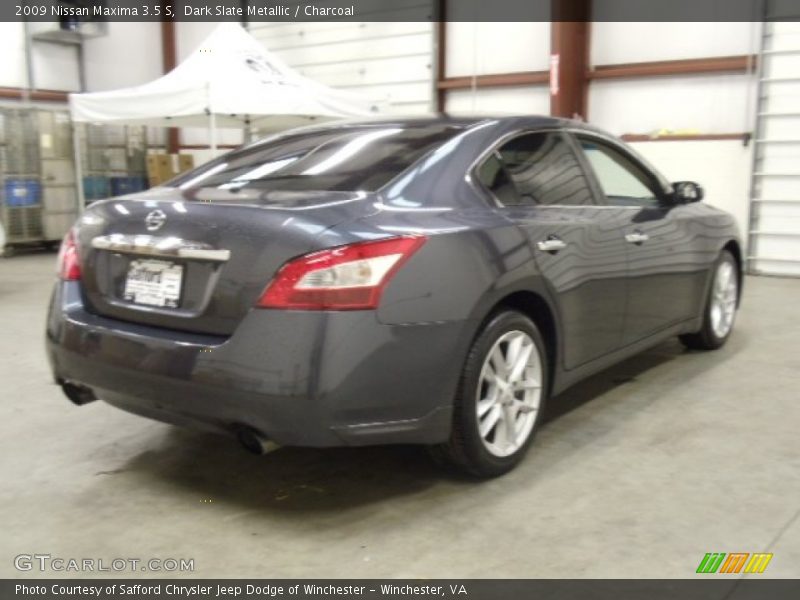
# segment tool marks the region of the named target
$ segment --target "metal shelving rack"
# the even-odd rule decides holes
[[[147,186],[146,154],[150,151],[163,151],[165,147],[165,137],[160,129],[147,128],[143,126],[115,126],[87,124],[77,127],[82,168],[84,205],[99,199],[144,190]]]
[[[8,185],[12,185],[16,182],[33,181],[40,185],[41,181],[35,118],[33,111],[25,109],[1,109],[0,115],[0,218],[5,234],[4,246],[0,250],[5,255],[9,254],[15,245],[43,242],[42,209],[40,201],[33,204],[16,206],[12,204],[13,199],[8,197]]]
[[[72,134],[68,113],[64,110],[47,110],[28,108],[0,108],[2,125],[0,137],[0,219],[5,233],[1,252],[8,257],[18,246],[37,243],[54,244],[60,241],[78,215],[77,189],[72,151]],[[23,202],[9,196],[19,192],[27,197]]]
[[[79,212],[76,173],[73,155],[73,143],[71,122],[67,111],[50,111],[40,110],[36,112],[38,123],[39,153],[42,190],[42,222],[43,236],[46,242],[59,241],[73,224]]]

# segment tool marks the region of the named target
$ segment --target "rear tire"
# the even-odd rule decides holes
[[[687,348],[701,350],[716,350],[725,344],[733,329],[738,302],[739,284],[739,274],[738,265],[732,254],[728,250],[723,250],[713,268],[713,278],[705,304],[703,312],[703,323],[701,329],[697,332],[679,336],[680,340]]]
[[[504,310],[493,315],[473,343],[463,369],[454,403],[454,415],[450,439],[446,443],[429,448],[436,461],[471,475],[485,478],[499,476],[511,470],[522,460],[531,443],[540,420],[549,383],[546,346],[538,328],[527,316],[513,310]]]

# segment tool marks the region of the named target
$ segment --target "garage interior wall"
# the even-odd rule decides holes
[[[253,22],[248,25],[249,32],[269,50],[302,75],[332,87],[343,89],[384,101],[388,114],[412,115],[428,113],[432,110],[434,82],[434,24],[430,22],[330,22],[272,23]],[[217,23],[177,23],[178,58],[182,61],[211,31]],[[181,133],[181,142],[187,152],[194,154],[197,163],[210,157],[209,150],[196,147],[208,145],[207,131],[200,129],[184,129]],[[241,144],[242,135],[240,131],[226,130],[220,136],[221,144]]]
[[[757,78],[754,64],[752,72],[664,76],[597,78],[588,82],[587,121],[616,135],[631,137],[631,145],[671,180],[695,180],[704,185],[708,202],[733,213],[745,240],[748,227],[750,178],[753,143],[744,144],[744,134],[754,129]],[[452,113],[527,113],[550,114],[549,71],[551,50],[551,28],[549,23],[480,23],[458,22],[445,24],[444,83],[444,108]],[[591,23],[587,70],[602,66],[752,55],[757,54],[761,24],[745,22],[721,23]],[[685,139],[678,141],[649,141],[659,133],[681,134]],[[521,85],[514,85],[515,78],[529,81]]]
[[[753,130],[756,108],[757,77],[754,71],[741,74],[707,74],[628,79],[594,80],[589,87],[588,115],[591,122],[616,134],[651,134],[661,130],[692,135],[745,133]],[[590,41],[590,68],[599,65],[749,55],[758,54],[761,23],[734,22],[730,23],[592,23]],[[675,141],[631,142],[633,146],[671,180],[697,180],[705,187],[707,202],[730,212],[736,217],[743,240],[747,238],[749,211],[749,194],[753,144],[744,144],[740,138]]]
[[[132,22],[109,22],[107,35],[87,39],[84,44],[84,68],[87,91],[100,91],[141,84],[161,76],[162,72],[160,29],[160,23]],[[32,45],[33,70],[36,88],[41,90],[80,91],[80,74],[77,50],[73,47],[62,44],[37,42]],[[26,88],[28,84],[24,24],[15,22],[0,22],[0,49],[3,59],[0,63],[0,88]],[[147,51],[131,52],[130,47],[148,48]]]
[[[755,123],[757,78],[754,71],[741,74],[717,74],[592,81],[589,87],[589,121],[618,135],[652,133],[662,130],[688,134],[730,134],[751,132]],[[761,23],[592,23],[590,67],[600,65],[757,54]],[[733,213],[736,218],[743,241],[747,239],[750,185],[753,143],[745,145],[741,139],[634,142],[633,146],[671,180],[696,180],[706,188],[706,202]]]
[[[445,98],[444,107],[446,111],[456,114],[485,113],[489,112],[510,114],[529,113],[546,115],[550,113],[550,97],[548,88],[544,85],[519,85],[483,86],[478,77],[497,74],[539,72],[549,69],[550,45],[550,23],[510,23],[506,22],[490,23],[454,22],[445,24],[445,64],[444,75],[446,79],[466,78],[466,88],[447,90]]]
[[[800,27],[800,23],[787,21],[765,23],[765,33],[760,73],[761,85],[756,132],[754,171],[749,238],[750,242],[749,265],[752,272],[776,275],[800,276],[800,150]]]
[[[303,74],[331,86],[386,98],[390,114],[417,114],[430,111],[440,102],[447,111],[458,114],[495,113],[550,113],[549,73],[551,48],[550,23],[474,23],[364,22],[348,23],[250,23],[250,31],[269,49]],[[757,79],[755,72],[737,71],[662,76],[590,78],[586,98],[588,121],[615,134],[631,136],[633,146],[672,180],[695,179],[706,187],[707,201],[735,214],[743,235],[748,231],[749,195],[753,143],[743,144],[744,133],[752,132],[755,124]],[[661,61],[757,55],[761,23],[591,23],[587,69]],[[88,91],[136,85],[156,78],[162,73],[160,23],[110,23],[108,36],[86,41],[84,63]],[[35,78],[39,89],[73,91],[79,88],[77,54],[71,47],[38,43],[33,48]],[[0,65],[0,87],[23,88],[27,83],[24,29],[20,23],[1,23],[0,46],[5,58]],[[217,23],[175,23],[177,58],[181,61],[207,36]],[[197,163],[209,158],[207,131],[186,129],[180,133],[184,151],[195,153]],[[220,144],[237,145],[244,139],[238,130],[222,131]],[[685,135],[680,141],[648,141],[653,134],[666,131]],[[439,74],[437,38],[443,35],[446,42],[442,54],[444,69]],[[154,50],[131,53],[127,42]]]

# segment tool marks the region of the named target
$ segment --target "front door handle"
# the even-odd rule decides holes
[[[563,249],[567,247],[567,243],[555,236],[550,236],[546,239],[537,242],[537,248],[542,251],[554,254]]]
[[[640,231],[635,231],[625,235],[625,238],[628,243],[632,243],[638,245],[640,245],[649,240],[649,235]]]

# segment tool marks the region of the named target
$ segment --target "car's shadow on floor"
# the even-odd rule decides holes
[[[476,480],[465,478],[439,468],[429,458],[424,448],[411,446],[319,449],[283,448],[264,456],[249,455],[231,438],[170,428],[152,441],[151,449],[132,458],[120,471],[135,472],[138,477],[144,476],[148,485],[175,487],[200,498],[232,505],[244,511],[277,511],[300,518],[310,512],[333,512],[380,503],[384,500],[420,494],[435,493],[437,498],[479,484]],[[659,366],[679,358],[685,352],[677,342],[666,343],[608,369],[580,383],[552,399],[544,416],[546,422],[555,420],[616,388],[644,375]]]
[[[634,356],[576,384],[549,400],[546,412],[543,416],[545,424],[577,409],[594,399],[618,387],[634,381],[642,375],[659,366],[674,360],[687,351],[676,340],[663,343],[651,350]]]

